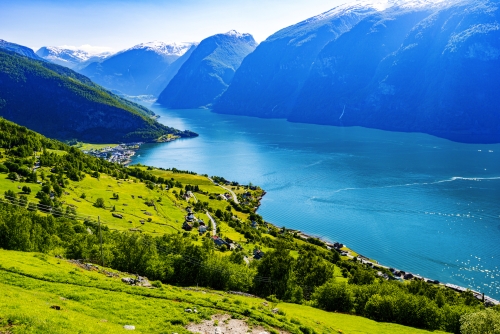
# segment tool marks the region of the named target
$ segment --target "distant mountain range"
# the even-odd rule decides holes
[[[153,119],[153,113],[148,109],[119,97],[95,84],[86,77],[67,68],[41,60],[36,60],[37,56],[23,48],[16,47],[12,52],[12,46],[8,44],[9,50],[0,46],[0,116],[50,137],[62,140],[76,139],[87,142],[100,143],[132,142],[139,141],[152,141],[164,135],[173,134],[183,137],[197,136],[191,131],[181,131],[162,125]],[[26,52],[30,56],[23,56]]]
[[[67,67],[77,71],[82,69],[94,62],[101,62],[112,55],[112,53],[108,52],[101,53],[97,54],[91,54],[83,50],[75,50],[50,46],[39,48],[39,50],[35,52],[39,57],[59,65]]]
[[[143,103],[157,98],[157,102],[169,108],[212,108],[214,112],[268,118],[284,118],[290,121],[341,126],[362,126],[393,131],[422,132],[457,141],[476,143],[500,143],[500,137],[500,51],[500,13],[497,0],[360,0],[346,4],[278,31],[258,45],[251,35],[233,31],[208,37],[199,43],[145,43],[90,63],[91,58],[81,53],[46,47],[36,52],[47,60],[71,67],[120,96]],[[5,48],[34,59],[41,59],[29,49],[15,44],[0,41]]]
[[[135,96],[140,95],[149,95],[158,96],[177,72],[182,65],[189,57],[192,52],[196,47],[196,43],[173,43],[151,42],[137,45],[129,49],[120,52],[98,62],[94,62],[78,71],[87,76],[93,81],[111,90],[115,90],[127,95]]]
[[[231,84],[214,105],[214,112],[272,118],[286,118],[291,121],[344,126],[362,126],[394,131],[423,132],[457,141],[485,143],[500,142],[500,39],[500,14],[497,1],[481,0],[451,1],[405,1],[392,0],[378,3],[361,1],[337,7],[330,11],[279,31],[260,44],[255,51],[246,57],[237,71]]]
[[[242,34],[233,30],[227,33],[215,35],[202,40],[198,46],[180,68],[177,73],[159,96],[157,102],[170,108],[189,108],[208,107],[224,92],[231,83],[235,73],[244,58],[256,48],[257,44],[254,39],[250,34]]]

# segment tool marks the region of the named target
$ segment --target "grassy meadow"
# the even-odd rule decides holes
[[[121,277],[133,277],[129,274],[120,273],[114,278],[98,272],[86,270],[68,261],[43,254],[0,250],[0,329],[0,333],[122,333],[125,325],[134,325],[137,333],[189,333],[184,327],[189,323],[197,323],[215,314],[228,314],[237,319],[243,319],[250,324],[263,326],[272,333],[284,332],[301,333],[300,327],[313,329],[319,333],[399,333],[403,334],[426,333],[427,331],[386,323],[379,323],[362,317],[322,311],[308,306],[284,303],[275,304],[259,298],[252,298],[204,289],[192,290],[164,284],[159,288],[149,288],[130,286],[121,282]],[[196,308],[199,313],[185,313],[186,308]],[[278,314],[271,313],[271,309],[276,307],[280,310]],[[55,310],[52,306],[58,306],[61,310]]]

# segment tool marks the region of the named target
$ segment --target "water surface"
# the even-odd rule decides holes
[[[469,287],[495,297],[500,298],[500,145],[461,144],[423,134],[390,132],[356,127],[347,128],[291,123],[284,120],[274,120],[215,114],[207,110],[167,110],[152,106],[161,117],[160,122],[179,129],[190,129],[200,134],[198,138],[181,140],[170,143],[143,145],[133,161],[164,168],[174,167],[210,175],[217,175],[245,184],[251,182],[268,191],[258,212],[268,221],[276,225],[297,229],[329,240],[342,242],[362,255],[376,259],[381,263],[442,281]]]

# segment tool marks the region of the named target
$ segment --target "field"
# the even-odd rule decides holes
[[[313,329],[318,333],[393,333],[408,334],[429,332],[393,324],[379,323],[363,318],[349,315],[325,312],[308,306],[284,303],[274,304],[258,298],[245,297],[217,291],[198,289],[191,290],[163,284],[162,288],[148,288],[132,286],[122,283],[120,277],[133,277],[128,274],[120,273],[114,278],[95,271],[89,271],[65,260],[42,254],[0,250],[0,333],[122,333],[125,325],[134,325],[137,333],[189,333],[184,327],[190,323],[197,323],[216,314],[228,314],[235,318],[244,320],[252,326],[262,325],[267,331],[301,333],[300,327]],[[185,313],[186,308],[196,308],[199,313]],[[279,309],[279,313],[275,314],[270,310],[275,307]]]

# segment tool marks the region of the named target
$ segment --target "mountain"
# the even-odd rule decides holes
[[[393,131],[422,132],[456,141],[476,143],[500,143],[500,113],[498,109],[500,81],[500,15],[496,1],[485,0],[447,1],[422,1],[390,1],[385,3],[368,5],[362,2],[341,7],[278,32],[260,45],[253,54],[247,57],[236,74],[233,83],[214,107],[215,112],[257,116],[286,118],[291,121],[342,126],[362,126]],[[279,47],[281,34],[291,35],[289,42],[308,37],[299,34],[307,29],[316,39],[320,34],[318,23],[326,16],[337,17],[337,24],[329,29],[344,27],[340,33],[322,46],[314,57],[304,58],[295,57],[293,61],[283,62],[289,52]],[[286,72],[290,75],[289,80],[274,80],[264,76],[265,68],[271,69],[273,79]],[[307,47],[296,42],[291,52],[302,56]],[[355,12],[357,17],[349,26],[340,22],[352,17]]]
[[[174,43],[150,42],[137,45],[131,48],[116,54],[108,58],[101,62],[95,62],[78,71],[87,76],[95,82],[109,89],[116,90],[127,95],[150,95],[157,96],[164,89],[180,67],[196,46],[192,43]]]
[[[356,5],[342,5],[330,11],[314,17],[279,31],[260,43],[253,53],[246,57],[237,71],[230,86],[214,106],[214,112],[225,113],[262,117],[287,117],[303,82],[308,75],[311,65],[318,54],[327,43],[348,31],[365,17],[370,14],[376,12],[375,7],[358,4]]]
[[[256,48],[257,44],[254,39],[250,34],[242,34],[233,30],[227,33],[214,35],[203,40],[184,63],[175,76],[159,96],[157,102],[170,108],[195,108],[209,106],[213,103],[216,98],[225,91],[231,82],[236,71],[245,57],[249,54]]]
[[[27,57],[33,59],[40,60],[44,60],[37,55],[36,55],[32,49],[24,46],[13,43],[8,42],[4,40],[0,39],[0,50],[8,50]]]
[[[50,137],[62,140],[77,139],[82,141],[98,143],[108,143],[142,141],[152,141],[166,134],[173,134],[183,137],[197,136],[189,131],[181,131],[162,125],[153,119],[154,114],[150,110],[121,98],[95,84],[88,78],[65,67],[43,61],[34,60],[10,51],[0,50],[0,116]]]
[[[36,53],[39,57],[59,65],[67,67],[75,70],[79,70],[87,66],[91,63],[96,62],[101,62],[108,57],[112,55],[111,53],[107,52],[102,53],[93,55],[83,50],[75,50],[62,48],[58,47],[48,46],[39,49]]]

